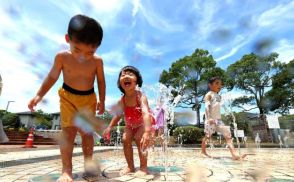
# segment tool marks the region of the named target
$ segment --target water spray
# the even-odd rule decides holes
[[[238,134],[238,130],[237,126],[236,119],[231,109],[231,103],[230,101],[229,103],[229,107],[230,109],[228,109],[223,103],[223,107],[226,112],[229,113],[232,118],[233,122],[234,130],[234,134],[237,136],[235,136],[238,148],[239,154],[240,157],[241,155],[240,143],[239,141]]]

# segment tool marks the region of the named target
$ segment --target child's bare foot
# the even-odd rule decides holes
[[[57,182],[73,182],[73,178],[71,174],[69,174],[66,172],[65,172],[58,178]]]
[[[147,175],[148,173],[148,172],[147,168],[141,168],[141,169],[137,171],[134,175],[136,177],[142,177]]]
[[[232,156],[232,159],[235,160],[243,160],[247,155],[248,154],[244,154],[240,156],[238,155],[236,155]]]
[[[119,176],[123,176],[126,175],[135,171],[135,170],[128,167],[127,167],[123,169],[122,169],[119,174],[121,175]]]
[[[204,157],[212,158],[213,157],[209,155],[205,152],[201,152],[201,155]]]

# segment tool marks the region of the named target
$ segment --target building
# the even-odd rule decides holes
[[[34,115],[33,116],[32,112],[28,111],[26,112],[22,112],[16,113],[19,117],[21,125],[22,125],[27,128],[30,128],[36,126],[36,119]]]
[[[51,113],[52,117],[52,128],[50,129],[55,130],[60,130],[61,129],[60,120],[60,112],[54,112],[56,113]]]
[[[32,112],[28,111],[27,112],[23,112],[15,113],[19,116],[20,124],[27,128],[35,127],[37,124],[36,118]],[[60,130],[60,112],[55,112],[57,113],[51,113],[52,117],[52,126],[51,130]]]

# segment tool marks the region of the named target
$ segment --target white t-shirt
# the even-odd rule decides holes
[[[206,94],[211,96],[211,100],[206,100],[205,103],[206,107],[209,107],[210,117],[211,118],[207,118],[207,120],[210,119],[221,119],[221,97],[218,93],[211,91],[210,91]]]

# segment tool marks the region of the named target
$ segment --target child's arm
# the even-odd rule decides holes
[[[109,128],[109,132],[114,126],[116,126],[119,121],[120,121],[121,118],[122,117],[117,115],[113,117],[107,129],[108,130]]]
[[[119,122],[122,117],[122,115],[118,114],[120,115],[116,114],[112,119],[108,127],[107,127],[103,133],[103,136],[107,135],[111,130],[114,126],[116,126],[118,122]],[[119,100],[118,105],[121,106],[121,101],[120,102]]]
[[[97,79],[99,95],[99,102],[98,106],[99,112],[97,113],[102,114],[104,113],[105,105],[105,97],[106,87],[104,74],[103,63],[102,59],[98,59],[97,64],[98,64],[97,67]]]
[[[31,111],[34,111],[34,107],[41,101],[43,97],[49,90],[54,84],[57,80],[58,79],[62,69],[62,56],[61,54],[57,54],[54,61],[54,64],[51,69],[49,73],[43,82],[35,97],[29,102],[28,107]]]
[[[209,94],[207,94],[204,99],[205,101],[205,113],[206,119],[210,125],[212,121],[213,123],[213,117],[212,119],[210,112],[211,114],[210,110],[211,102],[211,95]]]
[[[110,133],[112,128],[117,125],[117,124],[121,118],[122,117],[117,115],[113,117],[109,125],[104,131],[102,136],[108,140],[110,140],[110,137],[111,133]]]
[[[143,151],[147,146],[148,148],[149,138],[150,140],[151,126],[151,119],[149,111],[149,107],[148,103],[147,98],[146,96],[142,95],[141,99],[142,99],[141,103],[144,124],[145,130],[145,131],[142,137],[141,142],[140,141]]]
[[[148,103],[147,98],[146,96],[142,95],[142,105],[141,103],[143,119],[145,128],[145,132],[150,132],[151,130],[151,120],[150,116],[149,107]]]

